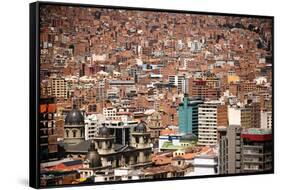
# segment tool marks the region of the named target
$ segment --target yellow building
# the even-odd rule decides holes
[[[227,81],[228,79],[228,84],[238,82],[240,81],[240,77],[236,75],[229,75]]]

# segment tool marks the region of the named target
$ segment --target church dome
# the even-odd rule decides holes
[[[99,129],[99,134],[100,136],[104,136],[105,137],[110,135],[110,133],[109,129],[105,126],[104,126],[100,128]]]
[[[96,149],[95,150],[95,146],[94,143],[92,143],[88,153],[87,156],[88,161],[89,159],[89,166],[92,168],[98,167],[102,166],[101,162],[101,158]]]
[[[139,133],[146,132],[146,125],[142,120],[135,128],[135,132],[141,132]]]
[[[84,117],[80,111],[76,109],[74,109],[68,113],[65,119],[65,125],[83,125],[84,123]]]

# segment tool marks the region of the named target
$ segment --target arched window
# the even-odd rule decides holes
[[[83,137],[84,136],[83,129],[80,130],[81,137]]]
[[[76,129],[75,131],[74,129],[72,132],[73,134],[74,139],[75,138],[77,133]]]
[[[68,139],[69,135],[69,130],[66,130],[66,136]]]

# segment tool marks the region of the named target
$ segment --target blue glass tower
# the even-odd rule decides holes
[[[178,110],[179,120],[179,129],[180,133],[187,134],[193,134],[198,135],[198,108],[199,104],[201,104],[204,102],[199,98],[189,98],[187,94],[186,95],[185,93],[183,102],[179,104]]]

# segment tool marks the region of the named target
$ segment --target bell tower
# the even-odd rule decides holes
[[[147,128],[145,122],[141,121],[134,129],[132,133],[131,134],[131,146],[137,149],[139,153],[138,158],[138,162],[141,163],[147,162],[151,161],[151,155],[150,138],[150,134],[151,133],[147,132]]]
[[[80,111],[75,107],[74,108],[74,109],[70,111],[67,115],[65,119],[64,130],[64,139],[65,143],[72,144],[77,144],[83,142],[85,139],[85,128],[84,117]]]
[[[99,155],[101,156],[102,166],[114,165],[116,164],[111,162],[113,162],[112,155],[113,154],[115,153],[114,146],[114,138],[110,133],[109,129],[107,127],[103,126],[104,127],[99,128],[99,135],[93,138],[95,144],[95,148],[97,149]]]

